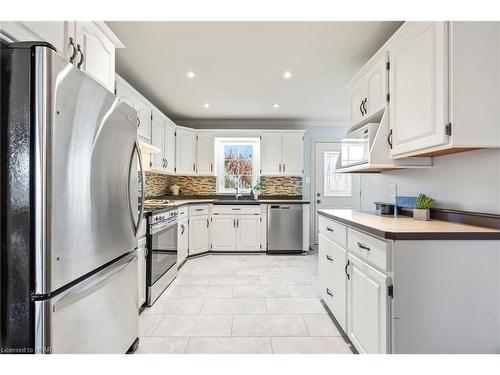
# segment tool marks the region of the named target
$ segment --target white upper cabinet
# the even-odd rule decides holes
[[[115,49],[124,47],[123,45],[107,26],[102,22],[83,22],[65,21],[51,22],[17,21],[15,22],[2,22],[0,26],[5,36],[12,41],[45,41],[53,45],[57,51],[75,65],[95,79],[109,90],[114,92],[115,84]]]
[[[151,134],[151,145],[161,150],[161,152],[151,154],[151,160],[150,169],[153,171],[164,172],[165,166],[165,139],[166,125],[165,116],[157,109],[152,109]]]
[[[138,92],[124,80],[120,76],[116,75],[116,81],[115,86],[116,95],[136,110],[138,114],[138,128],[137,132],[139,138],[148,143],[151,143],[151,130],[152,112],[153,106]]]
[[[301,176],[303,173],[303,132],[292,132],[263,132],[261,136],[260,152],[261,164],[261,175],[266,176]]]
[[[392,132],[392,143],[391,156],[403,154],[417,150],[426,149],[446,143],[445,127],[448,121],[447,104],[447,53],[448,49],[447,42],[448,35],[446,22],[407,22],[399,29],[397,38],[391,43],[389,51],[390,59],[390,125]]]
[[[389,42],[390,76],[390,102],[389,102],[392,143],[391,157],[398,158],[409,156],[435,156],[483,148],[500,148],[500,114],[491,108],[497,108],[500,99],[500,22],[406,22]]]
[[[215,155],[214,140],[214,134],[211,132],[198,132],[196,136],[197,140],[197,144],[196,163],[197,173],[201,175],[213,175],[214,171],[214,159]]]
[[[303,174],[304,144],[303,137],[303,133],[287,132],[282,133],[282,171],[284,175],[291,176],[300,176]]]
[[[186,128],[178,127],[176,131],[176,173],[181,174],[192,175],[196,173],[196,133],[194,130]]]
[[[349,105],[350,125],[351,127],[361,123],[369,121],[373,116],[385,109],[387,101],[387,54],[382,50],[369,61],[355,77],[348,86],[349,92]]]
[[[79,52],[76,63],[80,68],[98,81],[110,91],[114,91],[115,73],[115,54],[116,42],[109,38],[109,34],[111,33],[107,27],[101,23],[91,22],[76,22],[75,31],[75,38]]]
[[[260,149],[261,155],[261,175],[277,175],[281,173],[281,160],[282,155],[281,150],[281,132],[267,132],[262,134],[261,139]]]
[[[175,162],[176,154],[176,124],[166,117],[165,118],[165,136],[163,152],[165,160],[165,166],[164,171],[167,173],[174,173],[176,164]]]

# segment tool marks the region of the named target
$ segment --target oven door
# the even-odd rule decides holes
[[[148,269],[149,273],[148,282],[150,287],[163,277],[172,267],[176,267],[177,259],[177,218],[172,218],[163,223],[150,226],[150,238],[151,244],[148,257],[149,259],[149,265]]]

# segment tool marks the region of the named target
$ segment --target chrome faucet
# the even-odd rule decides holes
[[[235,197],[237,201],[238,200],[242,197],[242,195],[239,191],[239,190],[238,186],[235,187],[236,193]]]

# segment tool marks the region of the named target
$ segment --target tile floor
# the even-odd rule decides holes
[[[278,256],[258,254],[240,255],[224,255],[214,254],[189,260],[180,270],[177,278],[151,308],[146,308],[140,316],[139,323],[140,345],[136,353],[251,354],[337,353],[348,354],[352,352],[331,320],[320,301],[317,285],[318,281],[317,256]]]

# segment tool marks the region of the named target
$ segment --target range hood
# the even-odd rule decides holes
[[[389,108],[384,111],[374,137],[370,140],[369,149],[365,161],[355,165],[343,166],[342,161],[344,159],[341,154],[337,161],[336,168],[336,172],[341,173],[377,173],[394,170],[414,168],[428,168],[432,166],[432,158],[428,157],[412,157],[397,159],[390,159],[389,128]],[[350,135],[354,133],[359,129],[351,129]],[[345,140],[350,140],[349,134]]]

